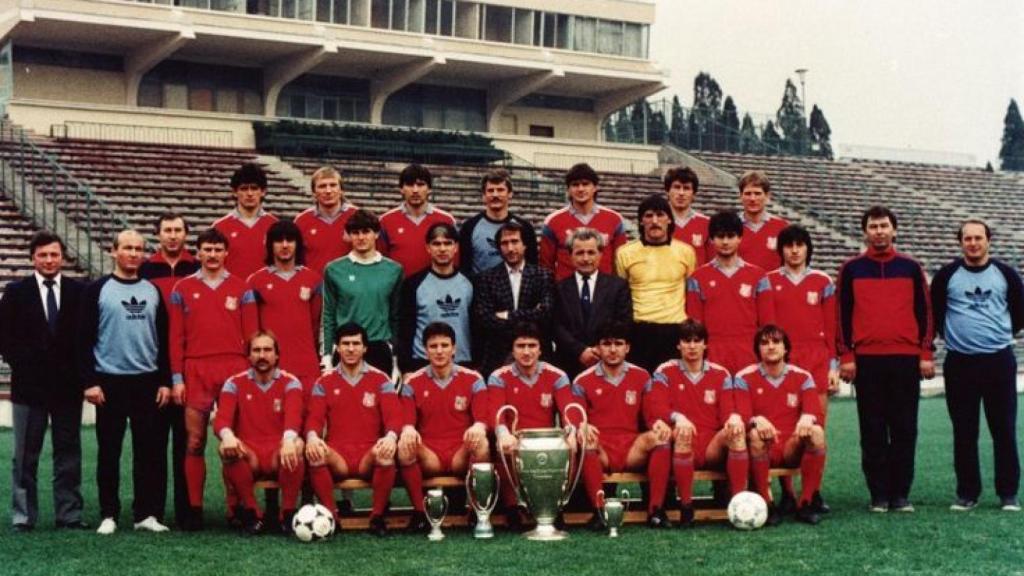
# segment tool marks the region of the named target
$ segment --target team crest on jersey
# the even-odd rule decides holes
[[[247,401],[251,401],[253,398],[252,394],[247,393],[245,397]]]
[[[540,395],[540,405],[545,408],[550,408],[552,405],[552,394],[545,393]]]
[[[717,281],[715,280],[710,280],[709,283],[709,287],[711,288],[715,288],[717,285]]]
[[[273,412],[278,413],[282,411],[282,400],[280,399],[274,399],[273,404]]]
[[[819,301],[819,295],[817,292],[809,291],[806,294],[806,300],[809,305],[817,305]]]
[[[312,291],[311,288],[303,285],[300,289],[299,296],[302,301],[309,301],[312,295]]]
[[[355,275],[351,275],[351,273],[348,277],[348,278],[350,281],[351,282],[355,282],[356,280],[356,279]]]
[[[362,398],[362,405],[367,408],[373,408],[376,404],[376,399],[375,394],[369,392],[365,392]]]
[[[454,408],[459,411],[466,411],[468,407],[468,401],[467,397],[463,396],[455,396],[454,401]]]
[[[236,238],[238,236],[238,232],[236,231],[234,232],[232,232],[231,235],[232,238]]]
[[[312,235],[316,235],[317,233],[317,229],[315,228],[311,228],[310,230],[310,234]]]
[[[200,293],[196,292],[195,291],[192,295],[193,299],[194,299],[198,300],[200,297]]]
[[[759,387],[759,388],[756,389],[756,393],[759,395],[762,395],[763,393],[763,389]]]
[[[625,404],[632,406],[637,404],[637,396],[636,391],[631,390],[625,392]]]
[[[404,233],[404,227],[400,227],[397,229],[397,233],[400,234]]]
[[[703,235],[701,234],[693,234],[692,237],[692,244],[698,246],[702,244],[703,244],[704,240]]]
[[[678,388],[680,391],[684,391],[685,390],[685,386],[683,383],[679,383],[681,384],[678,384]]]
[[[750,284],[742,283],[739,290],[740,296],[746,298],[750,298],[753,292],[753,288]]]
[[[265,287],[266,287],[267,290],[272,290],[274,286],[274,284],[272,283],[267,283]]]
[[[772,236],[767,238],[766,244],[768,249],[773,250],[773,251],[777,249],[777,237]]]
[[[238,298],[229,296],[225,300],[225,308],[230,311],[238,310]]]
[[[790,392],[787,396],[787,406],[793,408],[798,406],[798,395]]]
[[[336,388],[336,389],[333,390],[334,395],[336,396],[340,396],[341,392],[341,390]]]
[[[715,390],[708,389],[710,390],[705,390],[704,395],[704,402],[707,404],[714,404],[716,401],[716,395]]]

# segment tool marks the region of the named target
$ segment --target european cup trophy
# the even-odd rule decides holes
[[[546,541],[561,540],[567,537],[567,533],[556,529],[554,525],[557,515],[569,498],[580,479],[584,451],[580,449],[573,453],[566,439],[566,432],[560,428],[540,428],[517,430],[518,413],[513,406],[507,405],[498,410],[497,423],[504,423],[503,417],[507,410],[514,416],[510,430],[518,437],[518,446],[514,454],[514,472],[510,468],[504,452],[500,455],[515,489],[519,492],[537,523],[537,528],[523,535],[528,539]],[[580,413],[583,426],[587,421],[585,410],[577,402],[566,406],[565,413],[576,410]],[[570,482],[570,474],[574,469],[576,473]]]
[[[467,501],[477,515],[477,521],[474,531],[474,537],[484,539],[494,537],[494,531],[489,519],[498,501],[498,478],[495,472],[494,465],[490,463],[474,463],[467,472],[466,481]]]
[[[618,498],[609,498],[604,501],[604,505],[601,511],[602,518],[609,529],[609,537],[614,538],[618,537],[618,531],[624,521],[626,506],[625,501],[629,496],[628,492],[623,491],[624,495],[622,499]]]
[[[429,541],[439,541],[445,538],[440,528],[444,520],[448,510],[448,498],[443,493],[443,489],[430,489],[424,499],[425,514],[432,529],[428,535]]]

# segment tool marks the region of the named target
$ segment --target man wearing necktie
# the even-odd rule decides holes
[[[574,268],[574,274],[559,282],[555,290],[555,308],[552,332],[556,348],[556,363],[572,378],[585,369],[597,363],[598,359],[594,346],[594,334],[597,326],[610,320],[631,324],[633,317],[632,301],[628,283],[619,277],[599,272],[599,266],[605,248],[603,236],[595,230],[588,228],[578,228],[570,235],[567,246]]]
[[[82,520],[80,424],[82,405],[82,389],[75,365],[74,340],[82,283],[62,275],[64,248],[62,240],[52,233],[40,231],[30,240],[29,249],[34,269],[32,274],[7,286],[0,304],[0,352],[12,370],[11,383],[14,436],[14,454],[12,470],[12,523],[15,531],[26,532],[34,529],[38,515],[37,470],[49,419],[52,430],[54,519],[58,528],[82,529],[88,527]]]

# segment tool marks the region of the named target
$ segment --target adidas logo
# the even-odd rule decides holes
[[[444,299],[437,299],[436,304],[442,309],[442,317],[456,316],[458,314],[458,310],[461,305],[461,298],[457,298],[453,299],[449,293]]]
[[[133,296],[129,301],[121,301],[121,303],[124,308],[129,314],[128,319],[140,319],[144,318],[143,312],[145,311],[147,303],[145,300],[139,301]]]

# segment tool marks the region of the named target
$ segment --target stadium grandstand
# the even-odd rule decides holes
[[[996,255],[1020,268],[1024,262],[1024,227],[1017,209],[1024,178],[960,166],[720,152],[606,141],[603,127],[610,114],[666,88],[666,76],[649,54],[649,35],[656,11],[653,0],[621,0],[542,2],[532,0],[183,0],[0,0],[0,104],[5,118],[0,136],[0,285],[31,269],[26,247],[32,231],[49,227],[68,239],[74,274],[95,277],[110,268],[106,252],[114,230],[131,225],[151,236],[153,217],[170,206],[188,216],[195,232],[227,211],[232,203],[226,182],[241,162],[260,162],[271,176],[266,205],[274,213],[290,218],[310,204],[308,176],[326,162],[341,169],[348,200],[380,213],[398,203],[397,174],[408,160],[424,161],[436,175],[433,200],[462,219],[479,210],[479,178],[486,164],[502,164],[512,170],[517,196],[515,209],[536,224],[565,201],[562,174],[572,163],[587,161],[602,174],[600,202],[622,212],[634,227],[637,199],[662,190],[660,174],[670,165],[690,165],[702,178],[696,208],[706,212],[737,207],[736,180],[747,169],[763,170],[772,179],[773,213],[807,226],[816,239],[815,266],[834,274],[841,261],[861,249],[859,215],[865,206],[884,202],[900,216],[899,243],[931,272],[957,252],[952,232],[969,215],[987,218],[999,233]]]

